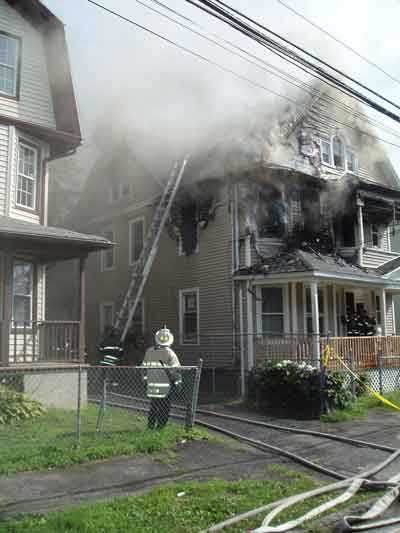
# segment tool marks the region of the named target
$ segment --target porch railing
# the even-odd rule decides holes
[[[359,369],[370,368],[377,368],[379,364],[379,354],[388,357],[392,357],[391,366],[396,365],[400,366],[400,336],[378,336],[357,337],[319,337],[321,355],[328,341],[331,347],[339,356],[347,361],[351,359],[354,367]],[[310,335],[284,335],[280,336],[264,335],[256,337],[255,346],[256,362],[260,363],[264,360],[278,361],[284,359],[289,359],[299,361],[312,361],[316,338]],[[331,358],[328,364],[329,369],[339,369],[341,365],[335,358]],[[390,364],[385,361],[385,365]]]
[[[46,362],[79,362],[79,343],[80,323],[77,321],[16,321],[1,321],[1,358],[2,364],[12,364]]]

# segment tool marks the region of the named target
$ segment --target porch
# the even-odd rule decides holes
[[[104,238],[36,224],[0,216],[0,366],[34,365],[42,363],[61,364],[72,364],[84,361],[86,349],[85,330],[85,282],[87,258],[90,252],[109,249],[113,244]],[[79,268],[72,268],[62,282],[69,292],[76,294],[76,320],[62,321],[51,320],[47,315],[46,296],[46,271],[52,264],[71,260]]]

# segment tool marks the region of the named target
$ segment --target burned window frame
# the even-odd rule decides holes
[[[135,264],[139,259],[143,249],[146,236],[145,231],[146,231],[145,226],[145,217],[141,216],[130,220],[129,223],[129,265],[131,266]],[[142,228],[142,241],[140,251],[138,256],[135,255],[136,241],[135,236],[134,229],[137,224],[141,224]]]
[[[200,291],[198,287],[194,287],[196,288],[182,289],[179,290],[179,321],[180,343],[183,345],[200,345],[200,298],[199,300]],[[185,330],[185,315],[189,314],[185,310],[185,297],[195,295],[196,301],[196,310],[195,314],[196,318],[196,331],[195,335],[191,336],[186,335]]]

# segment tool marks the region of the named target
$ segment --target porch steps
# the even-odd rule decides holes
[[[182,179],[187,162],[187,157],[180,162],[176,161],[173,167],[154,215],[152,222],[149,229],[139,258],[134,265],[131,276],[131,280],[127,291],[113,327],[118,331],[121,331],[121,342],[124,342],[132,322],[136,310],[140,301],[144,288],[155,258],[157,254],[160,237],[167,221],[174,200]]]

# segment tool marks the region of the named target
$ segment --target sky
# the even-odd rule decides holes
[[[155,136],[171,143],[188,142],[202,135],[205,139],[214,125],[223,123],[232,116],[253,111],[261,106],[279,109],[285,100],[186,53],[105,12],[83,0],[41,0],[65,24],[74,81],[84,139],[87,147],[106,145],[108,136],[117,136],[128,128],[140,131],[142,136]],[[398,40],[398,21],[400,17],[400,0],[336,0],[332,2],[317,0],[284,0],[291,6],[400,80],[400,66]],[[361,81],[389,99],[400,102],[400,84],[370,65],[288,10],[277,0],[254,1],[230,0],[230,4]],[[264,87],[287,96],[292,88],[288,84],[177,26],[134,0],[98,0],[105,6],[158,32],[188,48],[213,60]],[[184,0],[161,0],[167,5],[202,25],[206,31],[230,40],[266,61],[304,80],[309,79],[296,68],[191,6]],[[366,108],[365,112],[400,133],[400,125]],[[386,146],[396,170],[400,173],[400,148]],[[400,138],[378,130],[377,135],[400,145]],[[166,13],[151,0],[140,0],[149,5]],[[400,114],[400,109],[384,104],[389,109]]]

